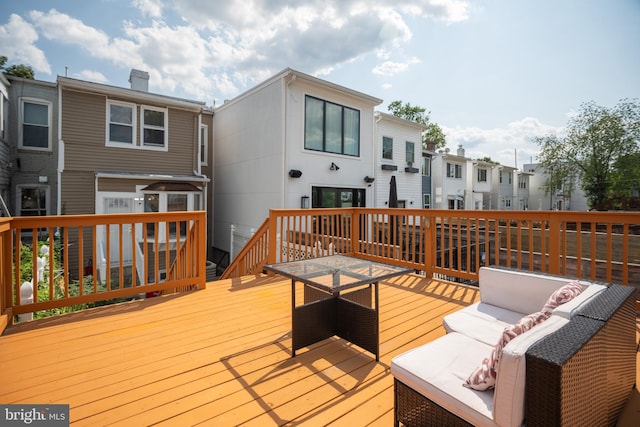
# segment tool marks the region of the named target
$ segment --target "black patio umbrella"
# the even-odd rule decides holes
[[[396,179],[394,174],[391,178],[389,194],[388,207],[393,208],[397,208],[398,206],[397,189]]]
[[[397,188],[396,179],[394,174],[390,181],[390,185],[388,205],[389,208],[398,208]],[[395,244],[396,227],[397,225],[395,216],[390,215],[389,220],[389,244]]]

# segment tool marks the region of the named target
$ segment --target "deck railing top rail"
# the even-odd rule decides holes
[[[261,271],[262,265],[336,253],[341,253],[410,267],[427,275],[461,281],[476,282],[478,269],[483,265],[498,265],[628,285],[640,283],[640,214],[625,212],[515,211],[493,210],[437,210],[390,208],[344,208],[340,209],[271,209],[268,220],[245,246],[250,247],[266,239],[268,243],[263,251],[250,251],[251,258],[237,256],[223,277],[233,277],[239,263],[243,265],[243,271]]]
[[[206,284],[206,211],[182,212],[93,215],[78,215],[0,218],[0,331],[15,320],[82,308],[101,302],[196,288],[204,288]]]

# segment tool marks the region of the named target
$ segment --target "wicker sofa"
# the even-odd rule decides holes
[[[636,379],[635,293],[633,287],[582,282],[584,290],[573,300],[556,308],[548,319],[513,339],[503,348],[497,371],[495,389],[480,391],[463,386],[464,381],[485,356],[489,354],[505,326],[514,323],[523,316],[539,310],[554,291],[569,282],[568,278],[504,268],[484,267],[480,270],[480,301],[444,318],[445,336],[395,357],[391,363],[395,392],[395,426],[455,425],[496,426],[613,425],[632,390]]]

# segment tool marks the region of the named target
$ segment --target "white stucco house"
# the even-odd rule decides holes
[[[375,184],[374,202],[371,206],[378,207],[388,207],[388,202],[391,177],[396,176],[398,207],[417,208],[422,207],[422,174],[420,169],[422,158],[422,148],[421,143],[424,126],[420,124],[382,112],[375,112],[376,147]]]
[[[465,157],[464,149],[459,148],[453,155],[447,147],[443,152],[439,152],[432,158],[432,176],[433,184],[432,209],[470,209],[465,204],[465,200],[471,187],[467,187],[468,182],[467,177],[472,169],[468,166],[472,161],[472,159]]]
[[[375,176],[374,109],[382,100],[288,68],[214,110],[214,229],[214,247],[229,252],[231,241],[230,232],[232,224],[238,232],[246,234],[260,226],[273,208],[373,206],[375,186],[364,178]]]
[[[503,165],[495,165],[494,167],[491,200],[491,209],[502,210],[514,210],[518,209],[515,202],[516,197],[514,196],[515,178],[517,169],[514,167]]]
[[[465,206],[469,209],[481,210],[486,209],[492,209],[491,201],[493,175],[495,164],[480,160],[476,160],[468,163],[471,167],[472,172],[468,175],[467,180],[472,182],[468,183],[468,188],[471,188],[471,194],[467,194],[467,199],[465,202]]]

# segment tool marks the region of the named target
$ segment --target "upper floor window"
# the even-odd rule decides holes
[[[168,147],[168,109],[146,106],[140,106],[139,110],[140,124],[138,130],[137,117],[137,104],[118,101],[107,100],[107,145],[114,146],[138,148],[167,151]]]
[[[499,182],[501,183],[505,182],[509,184],[513,183],[512,182],[512,173],[510,172],[506,172],[500,171],[499,176]]]
[[[447,177],[450,178],[462,178],[462,165],[453,163],[447,163]]]
[[[25,98],[21,100],[22,134],[20,140],[20,148],[39,150],[51,150],[51,132],[50,128],[51,120],[51,103],[46,101]]]
[[[526,189],[527,187],[527,181],[525,176],[520,176],[518,182],[520,190],[521,189]]]
[[[415,144],[412,142],[407,141],[405,142],[406,152],[406,162],[410,164],[413,164],[415,160],[415,153],[414,155],[415,149]]]
[[[167,141],[168,137],[167,132],[167,110],[159,108],[146,106],[141,106],[141,139],[143,147],[158,149],[167,149]]]
[[[421,172],[423,176],[430,176],[431,162],[431,161],[430,157],[426,156],[422,156]]]
[[[135,146],[136,109],[134,104],[112,101],[108,101],[107,110],[107,123],[108,127],[107,138],[107,144],[111,143],[116,144],[123,144],[131,146]]]
[[[202,165],[208,165],[208,125],[201,125],[200,130],[200,160]]]
[[[305,138],[304,145],[305,149],[355,156],[359,156],[360,136],[360,111],[312,97],[306,95],[305,102]]]
[[[480,182],[486,182],[487,180],[487,170],[485,169],[478,169],[477,181]]]
[[[392,160],[393,158],[393,139],[389,137],[383,137],[383,143],[382,158],[385,159]]]

